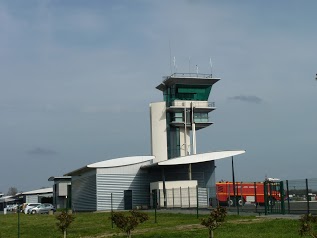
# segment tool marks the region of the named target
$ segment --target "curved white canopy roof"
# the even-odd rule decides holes
[[[247,151],[244,150],[239,150],[235,151],[222,151],[205,153],[186,156],[176,158],[163,161],[158,163],[159,166],[166,165],[173,165],[190,164],[204,162],[221,159],[243,154]]]
[[[2,196],[4,197],[0,197],[0,201],[1,203],[4,202],[10,202],[15,200],[16,199],[12,198],[14,196]]]
[[[131,156],[129,157],[125,157],[107,160],[91,164],[87,165],[88,168],[105,168],[114,167],[125,166],[129,165],[136,164],[147,161],[152,160],[156,157],[152,156]]]
[[[53,188],[51,187],[47,188],[44,188],[30,191],[26,192],[21,193],[24,195],[35,194],[51,193],[53,192]]]
[[[165,166],[174,165],[191,164],[210,161],[226,158],[238,155],[245,153],[245,150],[237,150],[235,151],[224,151],[212,152],[200,154],[185,156],[172,159],[153,164],[143,165],[142,168],[146,168],[154,166]],[[63,176],[72,176],[81,173],[90,169],[99,168],[107,168],[125,166],[136,164],[144,162],[153,160],[156,156],[131,156],[129,157],[125,157],[112,159],[90,164],[86,166],[66,174]]]
[[[106,160],[87,165],[83,167],[73,171],[63,175],[66,176],[75,176],[73,175],[84,173],[82,172],[97,168],[109,168],[113,167],[126,166],[140,163],[152,160],[156,157],[154,156],[132,156],[128,157],[124,157]]]

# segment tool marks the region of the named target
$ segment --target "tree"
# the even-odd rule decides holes
[[[139,211],[132,210],[131,212],[130,210],[130,215],[126,215],[122,212],[113,212],[111,217],[110,218],[119,229],[127,233],[127,238],[131,238],[131,231],[135,229],[139,224],[144,222],[149,219],[149,216],[146,214],[142,212],[137,212]]]
[[[74,220],[75,218],[71,215],[73,214],[69,214],[65,211],[62,211],[62,213],[60,215],[56,216],[56,218],[59,222],[56,223],[57,226],[61,231],[64,235],[64,238],[66,238],[67,229],[68,229],[70,225]]]
[[[207,218],[201,220],[201,224],[207,227],[209,231],[209,238],[213,238],[214,236],[213,231],[221,225],[224,221],[226,217],[227,213],[226,209],[219,206],[217,208],[212,210]]]
[[[15,187],[10,187],[8,190],[7,195],[9,196],[13,196],[17,194],[18,193],[18,189]]]
[[[302,216],[299,221],[300,221],[300,227],[299,232],[301,236],[308,235],[314,238],[317,238],[317,232],[316,232],[314,227],[317,225],[317,216],[314,216],[310,214],[306,214]]]

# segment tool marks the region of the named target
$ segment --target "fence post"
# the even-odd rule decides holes
[[[284,188],[283,181],[280,181],[280,192],[281,208],[281,212],[284,216],[285,214],[285,203],[284,205],[285,200],[284,197],[285,199],[284,194]]]
[[[269,214],[268,213],[268,209],[267,208],[268,204],[267,206],[268,202],[268,192],[267,183],[269,182],[265,181],[263,185],[264,185],[264,201],[265,211],[265,215]]]
[[[173,200],[173,209],[175,204],[174,197],[174,188],[172,188],[172,192]]]
[[[18,219],[18,238],[20,238],[20,205],[19,203],[17,207]]]
[[[68,200],[68,196],[66,196],[66,213],[68,213],[68,202],[69,204]]]
[[[188,186],[188,203],[190,209],[190,188]]]
[[[209,195],[209,191],[207,187],[206,188],[207,200],[206,198],[207,202],[207,208],[209,208],[210,204],[209,200],[210,196]]]
[[[199,203],[198,192],[198,185],[196,185],[196,193],[197,207],[197,219],[199,215],[198,214]]]
[[[244,204],[243,193],[243,184],[241,181],[240,186],[241,186],[240,189],[241,193],[239,194],[241,195],[240,198],[242,202],[241,206],[245,205]]]
[[[180,186],[180,205],[182,209],[182,191]]]
[[[113,193],[111,193],[111,216],[113,216]],[[114,228],[113,225],[113,221],[111,218],[112,222],[112,228]]]
[[[272,187],[272,183],[269,182],[268,185],[269,183],[269,191],[268,189],[270,196],[269,197],[269,201],[271,205],[269,205],[270,213],[274,212],[273,211],[273,206],[272,205],[273,203],[272,192],[273,194],[272,189],[273,191]]]
[[[238,191],[236,191],[236,187],[235,178],[234,170],[233,155],[232,157],[232,170],[233,186],[233,190],[235,203],[234,203],[236,206],[237,210],[237,214],[239,215],[239,211],[238,198]]]
[[[309,198],[308,189],[308,179],[307,178],[305,179],[306,183],[306,192],[307,206],[307,214],[309,214],[310,210]]]
[[[256,187],[257,189],[256,182],[254,182],[254,199],[256,208],[256,212],[257,212],[257,208],[258,204],[257,199],[257,191]]]
[[[289,187],[288,180],[286,180],[286,188],[287,192],[286,190],[288,205],[288,214],[290,214],[290,202],[289,191]]]
[[[153,193],[154,199],[153,198],[154,202],[155,214],[155,223],[157,223],[157,191],[156,189]]]
[[[228,184],[227,188],[227,192],[228,202],[229,208],[231,205],[229,201],[231,200],[230,191],[230,185],[228,182],[227,186]]]

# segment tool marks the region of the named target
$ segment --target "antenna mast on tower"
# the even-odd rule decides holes
[[[211,56],[209,62],[210,66],[210,70],[211,76],[212,78],[212,65]]]

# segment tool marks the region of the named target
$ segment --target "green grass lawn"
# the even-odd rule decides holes
[[[222,226],[215,231],[215,238],[249,237],[252,238],[269,238],[273,237],[282,238],[300,237],[298,233],[299,225],[299,220],[258,218],[254,216],[242,216],[230,215]],[[200,225],[200,219],[196,219],[196,215],[184,214],[177,214],[157,213],[157,223],[154,222],[154,213],[149,213],[150,219],[136,228],[132,233],[132,238],[147,238],[151,237],[156,238],[162,237],[173,238],[185,237],[192,238],[196,238],[208,237],[208,229]],[[109,219],[110,213],[77,213],[69,231],[67,236],[68,238],[109,237],[125,237],[125,235],[115,227],[113,229]],[[20,214],[20,238],[52,238],[63,237],[61,232],[57,230],[56,223],[57,221],[54,215],[30,215]],[[9,238],[18,237],[18,214],[8,214],[6,215],[0,215],[0,238]],[[200,218],[205,217],[200,214]]]

